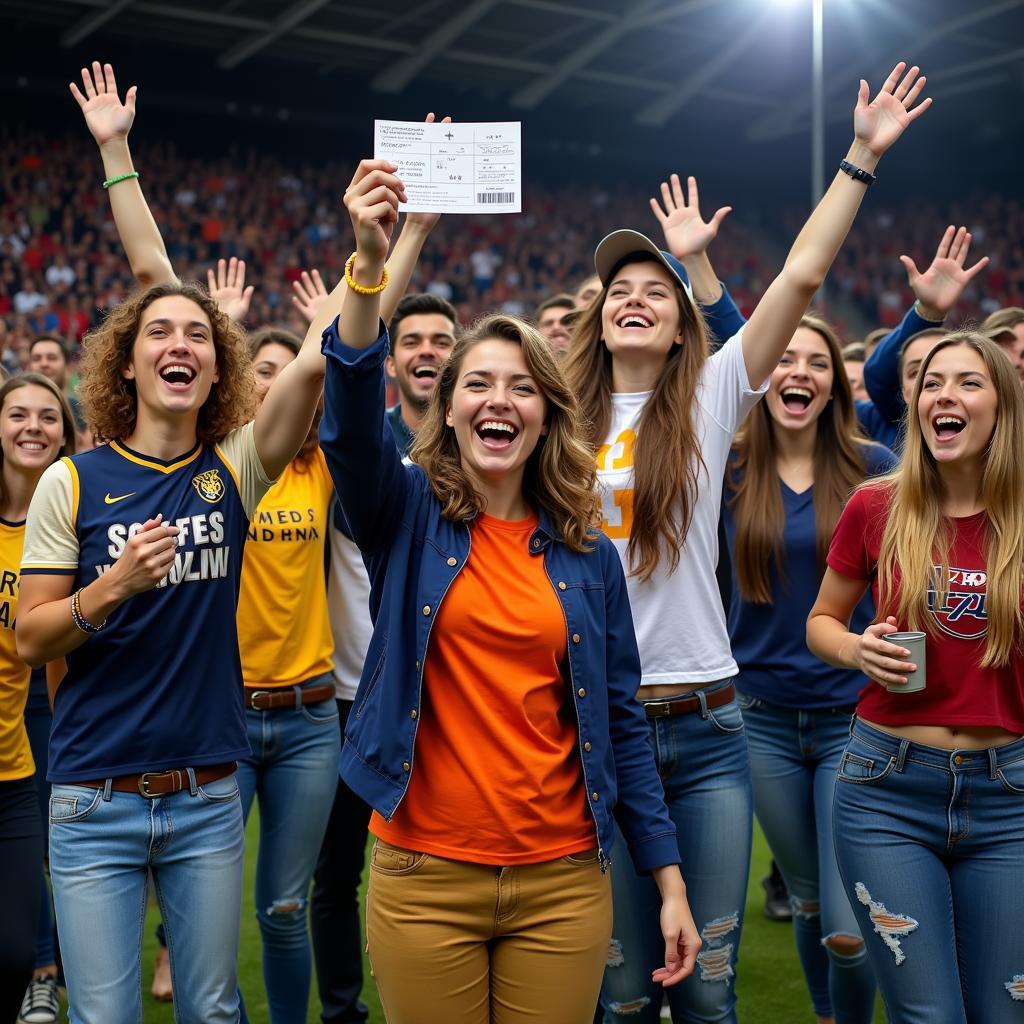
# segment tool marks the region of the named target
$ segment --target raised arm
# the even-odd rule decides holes
[[[796,239],[779,276],[772,282],[750,319],[743,336],[743,349],[749,383],[756,388],[766,379],[778,363],[812,297],[821,286],[857,214],[867,186],[840,170]],[[869,85],[862,79],[854,114],[855,137],[845,161],[872,175],[882,155],[890,148],[910,124],[932,104],[928,98],[915,105],[926,82],[916,65],[904,74],[906,63],[898,63],[873,101],[869,101]]]
[[[700,306],[715,345],[723,343],[739,331],[746,321],[712,267],[706,250],[717,236],[720,225],[732,208],[726,207],[718,209],[709,222],[705,222],[700,214],[697,180],[691,175],[687,180],[688,198],[684,197],[679,175],[671,174],[669,182],[661,182],[661,203],[655,198],[650,198],[650,205],[663,231],[666,249],[684,265],[696,302]]]
[[[133,176],[135,171],[128,145],[128,135],[135,117],[137,86],[129,87],[123,105],[119,98],[112,65],[93,62],[92,69],[82,68],[83,89],[71,82],[70,90],[82,110],[88,128],[99,148],[107,181],[121,178],[107,188],[114,221],[134,277],[145,288],[177,281],[158,228],[145,199],[138,176]]]
[[[882,414],[891,422],[900,422],[905,410],[899,368],[900,352],[907,339],[924,330],[940,325],[959,300],[968,283],[988,265],[988,257],[982,257],[971,268],[964,267],[972,237],[965,227],[950,225],[945,231],[930,265],[922,274],[911,257],[902,254],[900,260],[907,272],[909,285],[915,296],[915,302],[898,326],[882,340],[864,366],[864,382],[871,399]]]

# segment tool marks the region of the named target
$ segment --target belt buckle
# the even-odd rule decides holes
[[[256,705],[255,701],[258,697],[262,697],[268,695],[270,691],[256,690],[251,693],[249,697],[249,705],[252,710],[264,710]]]
[[[156,798],[156,794],[150,793],[148,789],[150,775],[151,776],[164,773],[142,773],[139,778],[137,785],[139,792],[144,798],[151,799]]]
[[[670,707],[670,702],[666,701],[651,701],[644,704],[647,718],[669,717],[671,712]]]

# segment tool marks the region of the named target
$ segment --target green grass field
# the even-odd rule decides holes
[[[763,892],[758,881],[767,873],[770,856],[761,832],[756,830],[739,969],[739,1017],[743,1024],[811,1024],[815,1021],[795,952],[790,925],[771,922],[763,916]],[[247,1010],[252,1024],[270,1024],[260,965],[260,938],[253,909],[252,893],[255,857],[247,857],[243,909],[240,972]],[[155,1002],[148,994],[156,945],[154,931],[157,921],[155,910],[151,907],[146,929],[144,961],[144,1018],[147,1024],[174,1024],[170,1005]],[[372,1024],[386,1024],[371,978],[366,970],[367,983],[363,997],[370,1007]],[[308,1017],[309,1024],[319,1023],[319,1005],[314,986]],[[251,850],[255,850],[257,823],[255,809],[249,821],[247,836]],[[874,1024],[886,1024],[879,1002]]]

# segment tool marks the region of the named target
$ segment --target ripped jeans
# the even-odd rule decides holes
[[[853,909],[846,895],[834,853],[832,811],[836,774],[850,732],[851,710],[839,708],[803,709],[783,707],[743,694],[739,695],[750,752],[755,812],[789,890],[793,909],[793,935],[815,1013],[822,1017],[836,1016],[837,1024],[870,1024],[873,1016],[876,986]]]
[[[247,728],[252,755],[239,763],[238,776],[243,811],[247,819],[255,795],[260,803],[260,836],[255,882],[255,903],[263,950],[263,973],[272,1024],[303,1024],[307,1021],[312,965],[307,918],[309,888],[337,788],[339,745],[338,708],[333,697],[321,702],[265,711],[246,709]],[[333,681],[333,675],[327,674],[303,682],[304,687]]]
[[[690,907],[704,943],[692,976],[667,990],[651,981],[651,971],[664,963],[664,944],[659,925],[660,897],[653,878],[635,873],[624,839],[618,835],[611,869],[614,907],[613,934],[602,990],[606,1024],[658,1024],[663,993],[668,993],[674,1024],[694,1024],[714,1021],[735,1024],[735,972],[749,872],[752,836],[752,799],[749,760],[741,712],[735,700],[719,708],[649,720],[650,735],[665,793],[665,801],[677,829],[682,871]],[[708,694],[728,685],[732,680],[722,680],[695,692]]]
[[[1024,1021],[1024,887],[1024,739],[1002,746],[979,750],[946,750],[909,742],[855,719],[840,767],[835,793],[834,827],[840,871],[859,920],[891,1024],[983,1024]]]

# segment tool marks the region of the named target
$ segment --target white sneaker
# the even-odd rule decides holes
[[[32,980],[26,992],[19,1015],[19,1024],[56,1024],[59,1011],[59,995],[56,980],[53,976],[43,976]]]

